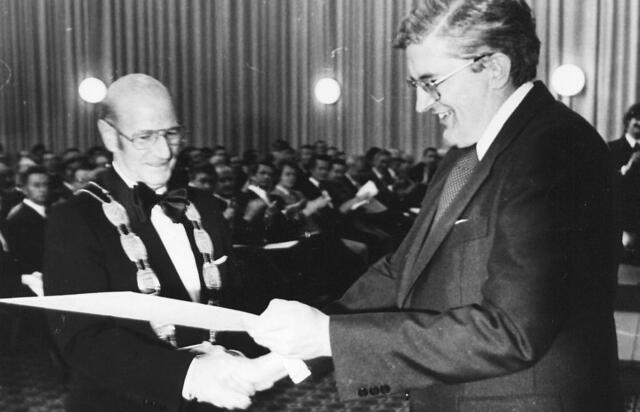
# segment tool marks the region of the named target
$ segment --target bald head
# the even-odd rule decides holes
[[[106,96],[102,103],[101,112],[101,117],[106,119],[114,123],[124,126],[130,122],[130,118],[139,116],[150,112],[168,116],[171,120],[175,120],[175,113],[171,97],[166,87],[156,79],[146,74],[135,73],[124,76],[118,79],[109,86]]]

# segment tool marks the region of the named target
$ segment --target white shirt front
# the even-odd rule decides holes
[[[533,82],[526,82],[513,92],[501,106],[492,118],[476,145],[477,157],[480,162],[508,119],[513,113],[533,87]]]
[[[183,225],[179,223],[175,223],[167,216],[164,213],[159,205],[155,205],[152,209],[150,219],[164,246],[182,282],[193,301],[198,302],[200,299],[200,281],[199,274],[195,259],[187,234]],[[118,163],[114,160],[113,165],[114,171],[122,178],[129,188],[133,188],[137,184],[129,179],[122,173]],[[159,194],[165,192],[166,188],[162,188],[155,191]]]
[[[632,137],[629,133],[625,133],[625,138],[629,144],[632,149],[634,148],[636,144],[640,144],[640,140],[637,140]]]
[[[23,198],[23,203],[34,210],[40,215],[44,218],[46,218],[46,211],[45,206],[37,204],[31,200],[26,198],[24,200]]]

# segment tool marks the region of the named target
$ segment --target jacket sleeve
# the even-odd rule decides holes
[[[67,313],[53,312],[48,316],[53,335],[63,355],[75,374],[120,397],[146,404],[161,405],[170,410],[178,410],[182,400],[181,393],[185,376],[193,356],[184,352],[179,352],[155,337],[147,323]],[[115,246],[102,244],[91,222],[74,208],[77,204],[68,203],[55,208],[48,221],[45,239],[44,282],[46,295],[56,295],[111,291],[109,270],[103,248]]]

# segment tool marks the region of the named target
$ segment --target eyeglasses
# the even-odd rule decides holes
[[[178,126],[166,129],[148,130],[137,132],[130,136],[126,135],[111,122],[103,118],[102,120],[108,124],[121,136],[131,142],[134,147],[139,150],[145,150],[151,148],[157,141],[160,136],[164,137],[170,146],[179,146],[184,142],[182,126]]]
[[[474,58],[467,63],[451,72],[437,79],[433,79],[427,80],[408,78],[407,82],[410,87],[415,88],[419,87],[427,93],[433,100],[432,104],[437,102],[441,99],[441,95],[437,87],[445,81],[466,68],[483,59],[492,55],[491,53],[489,54],[484,54]]]

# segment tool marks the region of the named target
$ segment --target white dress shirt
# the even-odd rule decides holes
[[[200,299],[200,281],[199,274],[195,259],[187,234],[183,225],[179,223],[174,223],[169,217],[165,215],[162,209],[159,205],[155,205],[152,209],[150,219],[164,246],[182,282],[193,301],[198,302]],[[113,170],[121,177],[128,187],[133,188],[136,184],[124,174],[116,161],[113,161]],[[166,187],[155,190],[159,194],[166,192]]]
[[[501,106],[491,120],[476,145],[478,159],[480,162],[508,119],[513,113],[533,87],[533,82],[526,82],[513,92]]]

